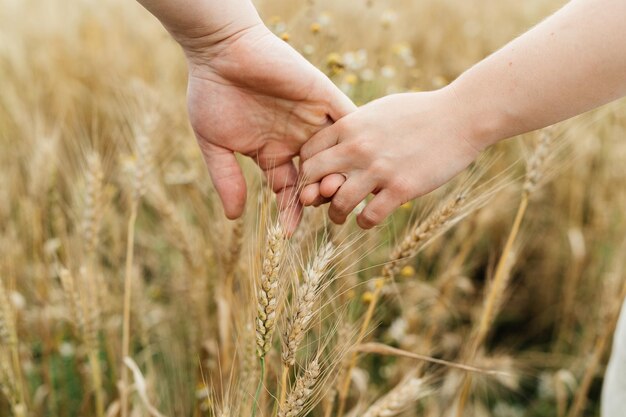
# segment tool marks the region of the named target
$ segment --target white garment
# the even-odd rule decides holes
[[[621,314],[614,337],[613,347],[610,360],[605,377],[602,395],[601,417],[626,417],[626,299],[621,312]]]

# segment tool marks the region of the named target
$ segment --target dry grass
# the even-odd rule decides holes
[[[352,219],[342,228],[328,224],[322,209],[306,211],[302,228],[288,240],[275,224],[276,213],[259,173],[246,162],[251,201],[243,220],[226,222],[187,123],[184,94],[186,75],[182,54],[160,26],[134,2],[0,0],[0,333],[0,415],[22,417],[127,416],[426,416],[457,415],[593,416],[598,414],[599,392],[612,333],[626,289],[623,260],[626,194],[626,111],[620,102],[555,127],[498,145],[464,175],[432,195],[404,205],[383,227],[360,233]],[[560,1],[373,1],[353,2],[265,0],[258,3],[267,24],[325,72],[359,104],[391,92],[435,89],[560,5]]]

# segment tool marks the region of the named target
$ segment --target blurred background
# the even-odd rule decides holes
[[[186,68],[182,52],[156,20],[133,0],[0,0],[0,311],[0,416],[96,416],[99,401],[109,417],[118,414],[122,287],[127,268],[129,202],[138,189],[142,197],[135,227],[135,263],[129,267],[134,281],[132,355],[145,379],[132,400],[132,416],[154,415],[147,403],[169,416],[211,416],[235,383],[219,365],[225,335],[246,328],[229,322],[218,289],[230,248],[238,247],[237,274],[245,279],[254,267],[260,214],[254,193],[245,221],[234,225],[223,218],[187,120],[185,104]],[[599,397],[615,321],[624,296],[626,251],[626,109],[622,100],[559,125],[548,133],[554,142],[513,247],[507,270],[507,287],[477,365],[506,371],[510,378],[477,382],[467,416],[599,416]],[[263,0],[256,3],[267,26],[316,65],[359,105],[387,94],[442,88],[471,66],[563,5],[563,0],[300,0]],[[396,285],[385,292],[370,338],[407,350],[455,361],[477,317],[518,208],[527,165],[541,142],[541,134],[532,133],[490,148],[486,177],[509,178],[490,201],[432,244],[403,269]],[[425,216],[449,190],[403,206],[386,225],[366,235],[345,277],[351,288],[342,298],[354,320],[362,314],[371,283],[408,224]],[[401,380],[407,360],[367,356],[358,365],[366,382],[351,394],[352,402],[369,402]],[[433,368],[437,394],[400,415],[442,416],[459,374]],[[261,183],[255,168],[248,167],[249,179]],[[323,216],[309,215],[314,221],[324,225]],[[217,381],[221,388],[214,392],[208,386]],[[324,415],[316,408],[308,416]]]

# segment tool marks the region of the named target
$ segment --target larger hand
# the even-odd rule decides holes
[[[318,131],[353,110],[354,106],[332,82],[283,41],[277,38],[263,24],[256,24],[231,34],[209,47],[198,46],[198,41],[186,50],[190,62],[188,100],[190,119],[212,179],[223,204],[227,217],[234,218],[241,216],[246,200],[246,185],[234,151],[254,158],[266,174],[277,196],[286,228],[293,231],[298,221],[301,209],[294,187],[297,180],[297,172],[292,160],[306,141]]]

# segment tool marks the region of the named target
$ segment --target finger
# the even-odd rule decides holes
[[[285,188],[294,186],[298,180],[298,172],[292,160],[287,161],[289,162],[263,169],[271,188],[276,194]]]
[[[331,202],[331,199],[320,196],[320,197],[317,198],[312,205],[315,207],[318,207],[322,205],[327,204]]]
[[[226,217],[233,219],[240,217],[244,210],[246,199],[246,185],[244,177],[239,164],[233,152],[227,149],[202,141],[199,143],[206,164],[213,183],[222,203]]]
[[[322,179],[319,188],[319,194],[326,198],[331,198],[337,191],[346,181],[346,177],[341,174],[330,174]]]
[[[357,109],[357,106],[334,84],[330,81],[329,91],[329,115],[332,120],[336,122],[338,120]]]
[[[279,207],[279,219],[287,236],[289,237],[294,233],[302,218],[303,207],[298,198],[297,188],[294,186],[283,188],[283,189],[276,194],[278,209]]]
[[[309,184],[310,185],[305,186],[300,195],[300,202],[305,206],[312,206],[317,207],[324,204],[330,202],[330,199],[322,196],[319,192],[319,183]]]
[[[300,156],[302,161],[305,161],[318,153],[335,145],[338,143],[338,129],[336,125],[332,125],[321,130],[313,136],[304,144],[300,150]]]
[[[297,227],[300,221],[302,213],[302,205],[299,200],[296,186],[298,178],[298,173],[292,160],[288,162],[265,170],[268,181],[272,189],[276,194],[277,203],[280,221],[288,236],[290,236]]]
[[[305,206],[309,206],[313,205],[317,200],[321,198],[319,190],[320,184],[318,183],[309,184],[304,186],[300,194],[300,202]]]
[[[394,197],[393,193],[387,189],[383,189],[371,200],[357,217],[357,224],[364,229],[369,229],[380,224],[397,208],[401,205],[401,201]]]
[[[375,185],[372,181],[368,181],[365,177],[359,176],[353,176],[344,183],[335,194],[332,199],[328,214],[331,220],[337,224],[343,224],[348,216],[356,207],[362,201],[374,190]]]
[[[346,172],[352,163],[349,153],[344,148],[344,144],[340,144],[329,149],[327,149],[317,154],[310,159],[305,161],[301,164],[300,177],[301,184],[307,185],[313,183],[320,182],[322,178],[328,175],[337,173]]]

